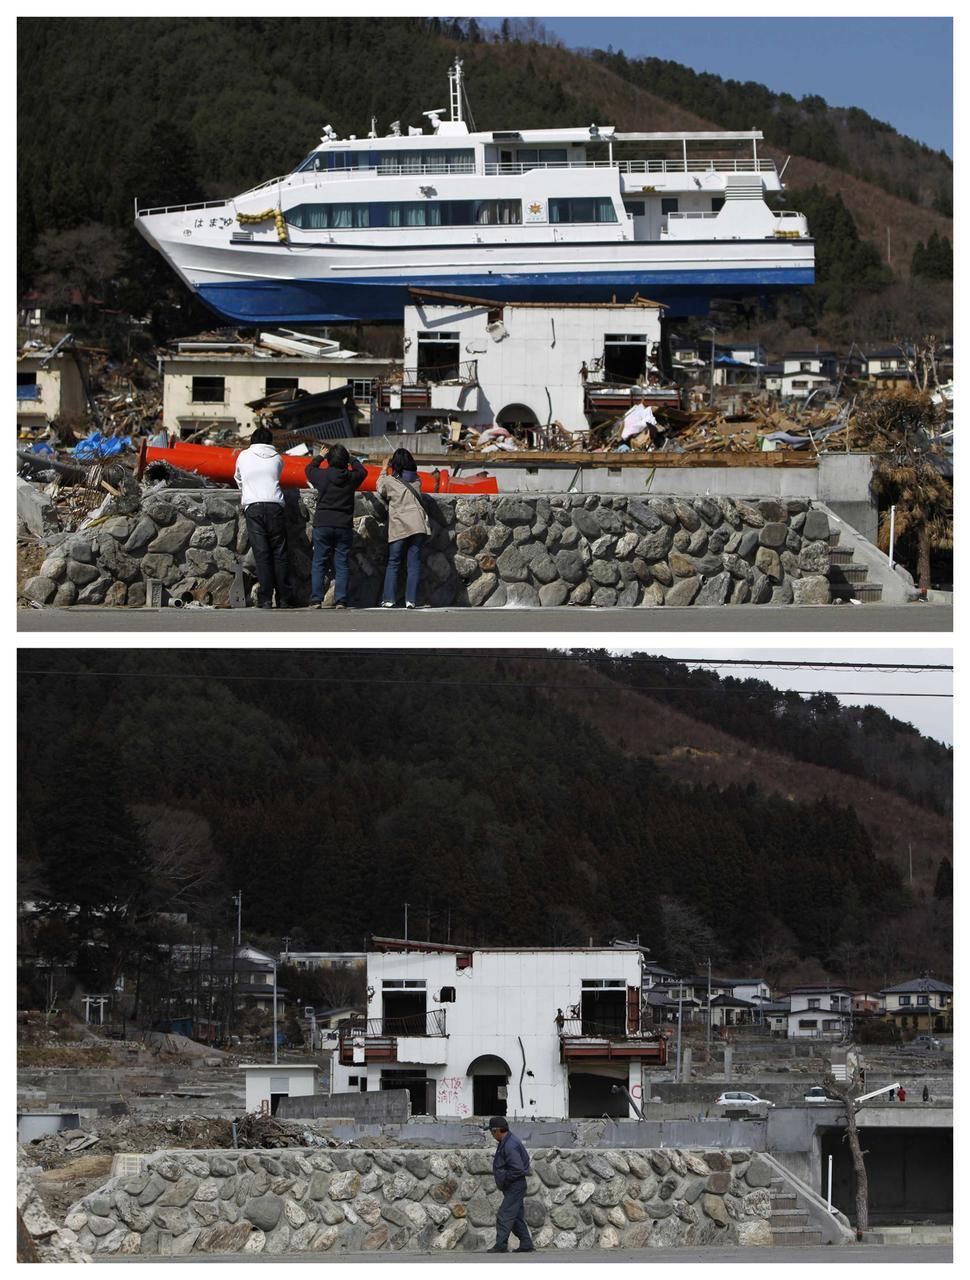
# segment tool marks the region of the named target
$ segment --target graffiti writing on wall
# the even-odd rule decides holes
[[[469,1114],[469,1107],[461,1098],[464,1081],[462,1077],[444,1077],[437,1082],[437,1108],[440,1113],[463,1115]]]

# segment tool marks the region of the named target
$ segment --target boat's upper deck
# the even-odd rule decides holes
[[[698,174],[750,174],[760,176],[766,190],[780,190],[780,180],[774,160],[757,154],[761,131],[724,133],[672,132],[620,134],[613,127],[588,129],[534,130],[447,135],[415,133],[409,137],[394,135],[378,138],[324,139],[295,170],[257,185],[242,195],[284,185],[290,187],[365,178],[422,177],[505,177],[546,170],[615,172],[621,178],[652,177],[668,189],[689,189]]]

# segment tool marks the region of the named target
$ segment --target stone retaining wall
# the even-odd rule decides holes
[[[531,607],[571,605],[622,606],[830,603],[828,517],[805,499],[678,498],[559,494],[550,496],[461,497],[438,495],[428,499],[435,527],[423,551],[422,601],[433,606]],[[252,594],[254,564],[236,492],[211,490],[155,493],[142,501],[120,498],[113,512],[78,533],[45,535],[47,555],[39,573],[25,584],[24,595],[43,605],[144,605],[147,579],[160,580],[171,595],[227,607],[238,566],[246,599]],[[370,608],[380,601],[386,555],[386,516],[382,502],[372,495],[357,495],[350,604]],[[314,494],[292,491],[287,496],[290,564],[297,604],[308,602]]]
[[[494,1241],[495,1214],[501,1199],[491,1175],[492,1150],[301,1150],[274,1151],[162,1152],[149,1157],[142,1173],[116,1178],[71,1208],[64,1231],[87,1254],[197,1255],[201,1254],[388,1251],[486,1250]],[[770,1164],[747,1150],[546,1150],[534,1151],[524,1210],[538,1248],[560,1249],[770,1245]]]

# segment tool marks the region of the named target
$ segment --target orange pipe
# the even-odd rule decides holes
[[[234,480],[236,459],[241,450],[222,447],[178,442],[169,448],[145,447],[144,462],[163,461],[187,471],[194,472],[214,480],[230,483]],[[474,479],[456,479],[448,471],[419,471],[418,476],[421,490],[427,492],[489,494],[498,492],[497,480],[493,475]],[[310,457],[282,454],[283,466],[279,484],[284,488],[301,488],[307,486],[306,473]],[[372,464],[365,464],[367,477],[360,487],[361,492],[374,491],[381,468]]]

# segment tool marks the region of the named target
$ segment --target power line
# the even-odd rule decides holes
[[[166,683],[176,680],[186,681],[264,683],[301,683],[378,686],[405,686],[440,687],[453,689],[476,688],[559,689],[571,691],[602,692],[602,686],[570,683],[533,682],[515,679],[500,681],[465,679],[422,679],[418,683],[414,679],[379,677],[362,677],[303,674],[297,675],[275,674],[221,674],[186,672],[165,672]],[[905,691],[794,689],[779,690],[775,692],[811,696],[830,692],[833,696],[883,698],[937,698],[952,699],[953,694],[924,691]],[[732,687],[715,688],[639,684],[635,685],[617,685],[617,691],[629,690],[634,693],[683,693],[705,696],[717,695],[754,696],[753,691]],[[20,676],[30,676],[109,679],[147,679],[145,672],[117,671],[74,671],[54,669],[23,670]]]

